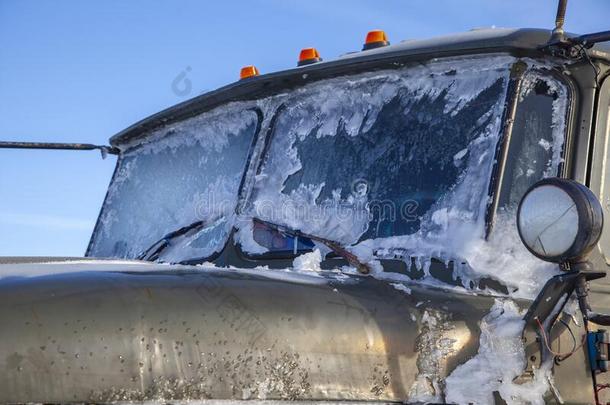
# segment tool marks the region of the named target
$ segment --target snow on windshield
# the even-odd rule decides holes
[[[524,134],[518,150],[511,151],[514,169],[508,168],[508,194],[500,197],[501,207],[491,239],[485,240],[485,216],[490,178],[500,134],[511,65],[517,60],[507,55],[434,60],[427,63],[318,81],[285,93],[250,102],[227,104],[202,115],[153,131],[142,145],[128,145],[108,194],[89,255],[133,258],[167,233],[204,218],[209,226],[175,239],[165,251],[163,259],[172,262],[205,256],[220,250],[231,228],[237,227],[236,240],[247,253],[258,254],[270,249],[255,242],[252,216],[346,244],[365,262],[384,257],[414,259],[426,279],[432,258],[454,263],[453,276],[465,286],[475,287],[481,278],[492,278],[504,284],[512,295],[531,297],[555,267],[540,262],[524,249],[514,227],[514,209],[523,192],[537,179],[555,174],[561,161],[567,97],[565,86],[541,70],[545,69],[529,59],[520,100],[526,113],[517,113],[515,127]],[[238,189],[257,125],[272,136],[258,138],[238,208]],[[255,106],[262,112],[263,122],[258,124],[256,114],[249,110]]]
[[[565,87],[530,60],[521,93],[522,108],[518,111],[513,137],[521,149],[510,151],[516,163],[509,167],[510,184],[505,185],[506,197],[489,240],[485,239],[485,213],[490,200],[487,196],[495,154],[500,137],[510,66],[515,60],[506,56],[469,60],[447,59],[417,66],[321,81],[294,91],[282,99],[285,107],[279,114],[262,168],[256,175],[250,200],[242,214],[237,239],[246,251],[257,254],[268,250],[253,240],[250,217],[254,216],[349,245],[366,262],[378,257],[413,257],[426,278],[431,277],[428,269],[433,258],[454,263],[453,277],[467,287],[476,288],[481,279],[497,279],[513,296],[532,297],[556,268],[533,257],[521,244],[515,228],[515,205],[529,186],[541,178],[557,174],[563,148],[567,95]]]
[[[355,248],[364,259],[373,255],[391,257],[397,253],[402,256],[424,258],[418,262],[429,279],[430,258],[437,258],[455,264],[453,277],[467,287],[476,287],[481,279],[492,279],[500,282],[513,297],[533,298],[546,280],[557,272],[557,266],[540,260],[531,255],[520,241],[516,227],[516,211],[519,200],[528,188],[541,178],[557,175],[562,160],[567,102],[567,89],[560,81],[539,70],[533,61],[528,61],[532,68],[524,77],[519,104],[516,114],[502,194],[494,228],[487,240],[485,236],[485,212],[489,201],[483,197],[487,192],[490,162],[484,163],[485,157],[492,154],[498,139],[499,124],[494,128],[481,134],[468,148],[468,155],[476,157],[468,161],[468,168],[461,179],[424,216],[420,230],[416,234],[364,241]]]
[[[89,254],[90,256],[107,257],[134,258],[167,233],[200,220],[207,220],[211,224],[186,241],[178,240],[175,246],[166,251],[168,261],[178,261],[186,258],[205,257],[222,247],[232,224],[238,190],[257,125],[257,114],[250,109],[252,105],[244,103],[235,103],[155,131],[147,137],[147,142],[128,150],[122,157],[110,188]]]
[[[460,209],[472,216],[477,216],[493,159],[512,58],[497,57],[465,60],[448,59],[418,66],[333,79],[315,83],[292,92],[283,102],[286,108],[279,113],[263,168],[257,176],[247,214],[347,244],[353,244],[359,240],[417,233],[426,212],[460,182],[469,182],[469,195],[462,196]],[[239,235],[243,245],[252,247],[251,230],[247,229]]]

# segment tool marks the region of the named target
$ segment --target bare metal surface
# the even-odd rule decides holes
[[[0,402],[90,402],[223,399],[404,401],[416,393],[440,394],[433,391],[456,366],[477,352],[478,345],[478,322],[489,310],[493,299],[414,287],[411,294],[399,291],[387,283],[367,277],[306,276],[287,272],[257,271],[239,271],[199,270],[133,273],[86,272],[0,281]]]
[[[0,264],[15,264],[38,263],[65,262],[82,261],[101,261],[105,260],[109,261],[113,259],[102,259],[86,257],[74,257],[52,256],[0,256]]]

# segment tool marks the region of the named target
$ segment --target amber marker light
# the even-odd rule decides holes
[[[305,48],[300,51],[299,60],[297,66],[301,66],[319,62],[323,60],[322,59],[318,51],[314,48]]]
[[[252,77],[260,75],[258,69],[254,66],[250,65],[248,66],[242,67],[240,73],[240,80],[246,79]]]
[[[367,50],[385,46],[388,46],[390,43],[387,38],[386,33],[382,30],[373,30],[368,32],[362,50]]]

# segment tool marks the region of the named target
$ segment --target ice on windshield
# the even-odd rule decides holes
[[[485,235],[485,212],[489,201],[486,197],[490,166],[479,165],[479,161],[493,153],[498,137],[499,126],[480,134],[479,140],[484,142],[473,142],[467,149],[469,155],[476,157],[470,160],[463,178],[431,208],[422,220],[422,225],[417,234],[363,241],[356,249],[362,257],[372,257],[374,252],[378,256],[392,257],[396,254],[406,257],[424,258],[417,263],[428,277],[432,257],[454,263],[454,277],[459,278],[464,286],[476,287],[481,279],[489,278],[498,281],[507,288],[510,295],[516,297],[533,298],[546,280],[557,272],[557,266],[535,258],[521,243],[516,227],[516,212],[519,201],[527,189],[537,181],[545,177],[556,176],[563,161],[562,157],[565,138],[565,119],[567,112],[568,96],[566,86],[529,60],[532,69],[525,74],[516,112],[504,182],[499,200],[499,209],[493,230],[486,240]],[[464,209],[469,203],[473,210]]]
[[[515,211],[521,198],[534,183],[544,177],[556,176],[558,168],[563,161],[562,157],[565,128],[566,107],[568,98],[566,87],[549,75],[533,70],[524,77],[513,127],[511,143],[509,155],[513,157],[507,164],[505,176],[505,182],[499,204],[501,208]]]
[[[257,176],[249,206],[249,214],[349,245],[361,240],[419,233],[431,209],[446,200],[462,184],[467,184],[453,208],[473,220],[477,219],[485,199],[494,151],[498,136],[512,57],[495,57],[464,60],[449,59],[412,67],[328,80],[306,86],[293,92],[283,101],[286,108],[279,113],[264,166]],[[242,241],[252,234],[249,230],[240,234]],[[249,239],[242,245],[253,246]]]
[[[103,257],[134,258],[166,234],[196,221],[205,220],[211,223],[186,240],[177,238],[167,250],[168,260],[174,262],[189,258],[208,256],[222,247],[231,228],[236,204],[239,185],[245,169],[247,158],[258,124],[257,114],[245,103],[235,103],[158,130],[149,135],[145,143],[129,150],[122,156],[103,209],[89,255]]]
[[[480,279],[488,277],[502,282],[513,294],[531,297],[538,290],[541,280],[552,274],[556,268],[533,257],[520,243],[514,223],[516,205],[527,188],[539,179],[556,174],[562,161],[567,95],[566,87],[531,60],[523,82],[513,133],[511,159],[507,167],[505,193],[499,197],[501,205],[494,232],[488,241],[485,236],[490,179],[500,138],[510,67],[515,60],[507,56],[476,59],[448,59],[417,66],[321,81],[294,91],[281,100],[285,106],[277,118],[262,169],[257,173],[245,217],[254,216],[349,245],[366,262],[378,257],[413,257],[427,278],[432,257],[454,264],[454,276],[467,286],[477,286]],[[252,253],[261,253],[270,248],[256,243],[250,222],[245,220],[237,237],[243,248]]]
[[[271,228],[253,225],[253,217],[339,242],[377,269],[376,257],[404,257],[409,264],[412,258],[426,278],[432,258],[453,264],[453,275],[466,286],[487,276],[505,284],[511,292],[531,296],[554,268],[537,260],[521,245],[514,225],[515,207],[524,191],[539,178],[556,174],[562,158],[567,98],[567,88],[532,60],[524,60],[529,67],[523,82],[511,143],[511,148],[495,231],[485,240],[486,210],[490,201],[489,186],[500,137],[511,66],[517,59],[507,56],[464,57],[448,58],[413,65],[324,80],[260,100],[225,105],[204,114],[149,133],[144,144],[125,145],[128,149],[121,159],[88,254],[94,256],[133,258],[168,232],[205,218],[210,224],[172,240],[160,259],[173,262],[204,257],[219,250],[233,227],[237,228],[236,241],[246,253],[260,254],[274,248],[292,253],[314,249],[309,240],[288,241]],[[256,140],[241,196],[238,189],[258,126],[264,129]],[[260,109],[261,123],[250,108]]]

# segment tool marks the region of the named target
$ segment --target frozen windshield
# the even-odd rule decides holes
[[[445,61],[414,67],[331,80],[305,87],[292,93],[277,117],[268,152],[256,181],[249,208],[248,214],[346,244],[361,240],[411,234],[419,231],[425,215],[460,183],[468,182],[472,185],[456,207],[475,220],[486,194],[507,88],[510,66],[506,58],[463,65]],[[257,227],[240,235],[245,240],[252,231],[256,244],[244,243],[253,253],[294,248],[292,242],[282,246],[271,230]]]
[[[200,261],[221,250],[234,229],[235,242],[246,255],[259,258],[265,255],[288,258],[315,248],[321,237],[349,247],[363,257],[395,257],[397,247],[412,257],[451,259],[462,256],[465,262],[476,262],[472,247],[485,238],[486,211],[493,196],[498,198],[510,224],[514,223],[514,208],[526,188],[542,177],[555,175],[561,162],[567,100],[566,88],[542,69],[528,67],[519,100],[501,196],[490,195],[490,184],[501,137],[512,65],[518,60],[510,56],[490,56],[446,59],[318,81],[265,98],[225,105],[195,117],[155,130],[136,145],[125,145],[89,250],[89,256],[135,258],[164,237],[183,227],[190,230],[167,239],[157,260],[172,262],[188,260]],[[296,237],[280,229],[299,230],[302,236]]]
[[[515,212],[519,202],[527,190],[537,181],[544,177],[557,176],[559,167],[562,162],[562,157],[564,137],[565,117],[568,97],[566,88],[556,79],[551,76],[534,71],[529,73],[524,77],[513,126],[509,155],[514,157],[507,162],[504,178],[505,180],[499,200],[499,205],[502,209]]]
[[[89,255],[103,257],[134,258],[169,232],[204,219],[210,223],[196,232],[176,239],[164,253],[163,260],[178,261],[188,258],[206,257],[220,249],[223,245],[230,229],[237,199],[238,188],[244,172],[249,151],[258,126],[258,115],[239,104],[222,108],[156,131],[148,137],[146,143],[130,150],[122,156],[105,203],[90,250]]]

